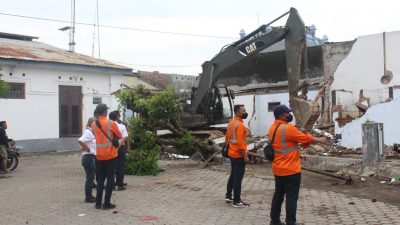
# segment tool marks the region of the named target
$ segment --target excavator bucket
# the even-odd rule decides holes
[[[318,119],[321,113],[319,106],[316,102],[303,99],[299,97],[293,97],[289,100],[291,108],[293,109],[293,113],[296,120],[296,126],[306,131],[310,131],[313,127],[313,126]]]
[[[320,114],[319,105],[315,102],[304,99],[304,96],[297,96],[300,88],[300,76],[302,68],[302,55],[306,56],[303,60],[307,64],[307,54],[303,54],[306,50],[306,45],[305,41],[306,33],[305,26],[296,9],[291,8],[288,20],[287,19],[286,28],[288,29],[288,33],[285,39],[286,60],[288,81],[289,97],[289,102],[294,114],[296,121],[296,126],[306,130],[311,130],[312,126],[317,120]],[[307,73],[307,65],[304,67]]]

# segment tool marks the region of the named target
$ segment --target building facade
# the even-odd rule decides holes
[[[41,151],[77,149],[76,137],[80,136],[88,118],[93,116],[93,112],[97,104],[104,103],[108,105],[110,109],[118,109],[117,98],[110,94],[121,88],[123,74],[131,74],[132,70],[129,68],[110,63],[106,61],[61,49],[42,43],[34,41],[35,37],[0,33],[0,51],[1,79],[7,82],[11,87],[7,94],[0,99],[0,120],[6,120],[8,124],[8,136],[16,140],[19,145],[26,151]]]

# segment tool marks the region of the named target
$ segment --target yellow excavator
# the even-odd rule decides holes
[[[306,91],[299,95],[300,89],[304,89],[308,86],[300,83],[300,76],[302,72],[302,68],[306,68],[308,65],[302,66],[302,62],[307,62],[306,43],[306,31],[304,23],[295,8],[291,8],[289,11],[267,24],[261,26],[257,29],[235,42],[226,46],[215,56],[209,61],[204,62],[202,66],[202,72],[198,79],[198,85],[192,88],[191,97],[189,103],[184,106],[184,111],[182,119],[183,126],[187,128],[205,127],[216,124],[223,124],[228,122],[232,115],[234,92],[220,81],[230,79],[234,71],[240,70],[240,65],[247,60],[252,60],[256,54],[278,42],[284,40],[286,59],[286,65],[290,105],[294,112],[297,127],[310,131],[320,115],[320,110],[316,101],[309,101],[305,96]],[[289,15],[285,26],[275,27],[269,26],[286,15]],[[224,108],[223,97],[228,97],[229,108]]]

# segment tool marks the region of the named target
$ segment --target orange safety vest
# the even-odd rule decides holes
[[[113,146],[112,143],[104,134],[96,124],[96,122],[93,122],[92,127],[93,132],[96,139],[96,159],[99,160],[107,160],[115,158],[118,156],[117,148]],[[98,119],[102,128],[102,129],[107,135],[112,140],[115,135],[118,139],[122,139],[122,135],[117,125],[114,121],[109,120],[105,117],[99,116]]]
[[[275,139],[272,144],[273,149],[275,154],[274,159],[272,165],[272,169],[275,176],[287,176],[302,172],[301,171],[300,149],[298,145],[300,143],[305,147],[311,144],[314,138],[309,134],[301,131],[293,125],[289,124],[285,121],[281,120],[275,120],[269,129],[268,137],[271,141],[273,133],[278,124],[281,124],[277,130],[276,133]]]
[[[231,158],[242,158],[244,157],[240,151],[240,150],[244,150],[247,154],[247,140],[246,142],[247,135],[247,131],[243,123],[242,119],[238,117],[234,117],[234,118],[230,120],[225,137],[225,142],[229,143],[228,152],[228,156]]]

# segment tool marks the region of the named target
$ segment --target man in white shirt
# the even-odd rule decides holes
[[[111,111],[109,115],[109,119],[115,121],[117,124],[120,131],[122,135],[122,137],[119,141],[120,145],[118,149],[117,167],[116,170],[116,182],[115,182],[117,187],[116,190],[119,191],[125,190],[126,183],[124,183],[125,165],[126,158],[126,154],[129,150],[129,146],[128,133],[126,126],[122,123],[120,119],[121,116],[118,110],[115,111]]]
[[[96,148],[96,140],[92,130],[91,126],[95,119],[93,118],[89,118],[87,123],[86,128],[82,136],[78,140],[78,142],[82,152],[82,166],[84,167],[86,175],[85,188],[85,203],[92,203],[96,202],[96,198],[92,195],[92,191],[95,174],[95,170]]]

